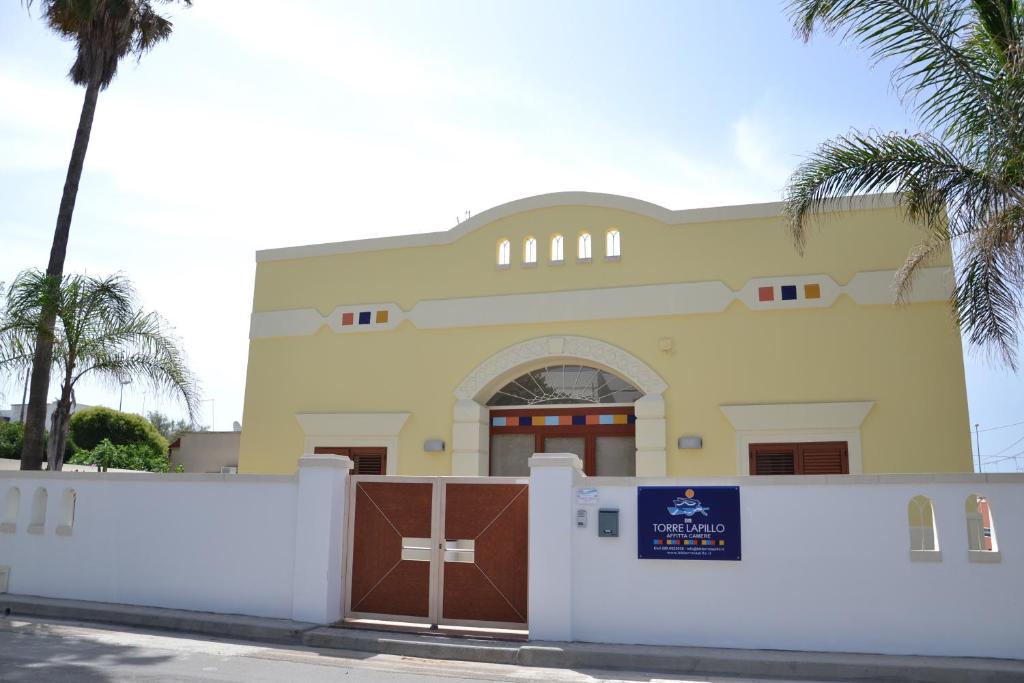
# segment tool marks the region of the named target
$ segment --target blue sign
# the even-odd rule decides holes
[[[676,559],[741,561],[740,494],[739,487],[683,487],[638,487],[637,500],[638,542],[638,558],[643,559]]]

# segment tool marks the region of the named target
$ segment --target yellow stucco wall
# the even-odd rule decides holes
[[[252,339],[250,345],[239,471],[292,473],[304,447],[296,412],[410,412],[400,435],[398,466],[400,474],[450,474],[452,452],[424,453],[423,441],[431,437],[451,442],[454,389],[482,361],[514,343],[548,335],[575,335],[599,339],[639,357],[666,381],[667,475],[728,475],[736,473],[736,435],[720,404],[876,401],[862,426],[863,472],[971,471],[971,454],[960,338],[945,302],[861,306],[842,294],[831,307],[760,311],[734,300],[722,313],[420,330],[405,320],[395,330],[341,334],[324,327],[313,335]],[[450,244],[259,262],[256,274],[253,312],[314,308],[326,316],[339,305],[395,302],[407,311],[420,300],[719,280],[735,291],[757,277],[827,274],[842,286],[858,272],[896,269],[921,235],[893,209],[860,210],[831,216],[810,237],[803,257],[793,247],[781,218],[712,221],[671,225],[628,211],[588,206],[556,206],[523,212],[488,223]],[[575,237],[584,228],[594,235],[594,260],[588,264],[575,263]],[[622,260],[604,261],[604,233],[610,226],[622,231]],[[549,238],[555,231],[566,235],[565,265],[547,265]],[[540,263],[535,268],[522,266],[522,239],[536,235]],[[512,267],[495,268],[495,247],[501,237],[512,240]],[[702,450],[677,450],[675,440],[684,433],[704,436]],[[669,336],[674,342],[670,353],[659,350],[658,340]]]

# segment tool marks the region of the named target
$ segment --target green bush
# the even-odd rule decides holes
[[[0,422],[0,458],[16,459],[20,459],[24,436],[24,425],[20,422]]]
[[[75,445],[82,450],[90,451],[96,448],[106,439],[113,445],[120,446],[143,445],[149,449],[153,456],[167,456],[168,442],[146,418],[136,415],[102,407],[92,407],[73,414],[70,421],[70,436]]]
[[[98,465],[102,468],[136,470],[154,472],[168,472],[170,468],[170,463],[166,453],[154,454],[149,445],[141,443],[124,445],[115,445],[108,439],[104,439],[92,450],[80,450],[67,461],[72,464],[91,465]]]

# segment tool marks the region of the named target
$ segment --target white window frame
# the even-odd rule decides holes
[[[721,409],[736,431],[736,471],[739,476],[750,476],[749,461],[749,446],[755,443],[795,443],[841,441],[847,442],[849,474],[863,474],[863,459],[861,443],[861,424],[873,406],[875,401],[817,403],[721,405]]]
[[[552,236],[550,244],[550,261],[553,263],[560,263],[564,262],[564,237],[560,234],[556,234]]]
[[[504,239],[499,241],[498,245],[497,262],[497,268],[506,268],[510,266],[511,254],[511,244],[509,239]]]
[[[537,261],[537,239],[529,235],[524,241],[523,246],[523,255],[524,265],[536,265]]]
[[[584,232],[579,233],[577,240],[577,261],[588,262],[592,260],[592,235],[588,232],[584,231]]]
[[[606,236],[606,260],[619,260],[621,257],[621,234],[618,229],[612,228],[607,231]]]

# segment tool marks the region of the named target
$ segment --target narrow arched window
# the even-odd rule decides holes
[[[582,260],[589,260],[592,256],[591,235],[586,232],[582,232],[578,238],[578,258]]]
[[[610,229],[607,233],[606,238],[606,258],[619,258],[621,254],[620,234],[618,230],[614,229]]]
[[[526,238],[524,242],[524,263],[531,264],[535,264],[537,261],[537,242],[535,238],[531,236]]]
[[[938,545],[933,505],[931,499],[921,494],[912,498],[908,505],[908,520],[910,536],[910,546],[912,551],[933,551],[938,550]]]
[[[60,516],[56,531],[58,535],[66,536],[70,535],[74,526],[76,502],[77,495],[75,489],[66,489],[63,494],[61,503]]]
[[[550,260],[553,262],[562,262],[564,259],[564,240],[562,234],[555,234],[551,240],[551,249]]]
[[[972,551],[990,552],[998,549],[997,541],[994,526],[992,509],[987,497],[973,494],[967,497],[965,507],[968,543],[968,549]]]
[[[505,239],[500,241],[498,244],[497,259],[497,264],[499,267],[504,266],[508,266],[510,263],[511,246],[509,240]]]
[[[34,492],[32,504],[32,511],[29,525],[27,531],[30,533],[42,534],[44,530],[46,518],[47,502],[48,496],[45,488],[39,487]]]
[[[17,519],[20,506],[20,489],[17,487],[12,487],[7,492],[5,498],[4,513],[0,527],[0,532],[11,533],[15,532]]]

